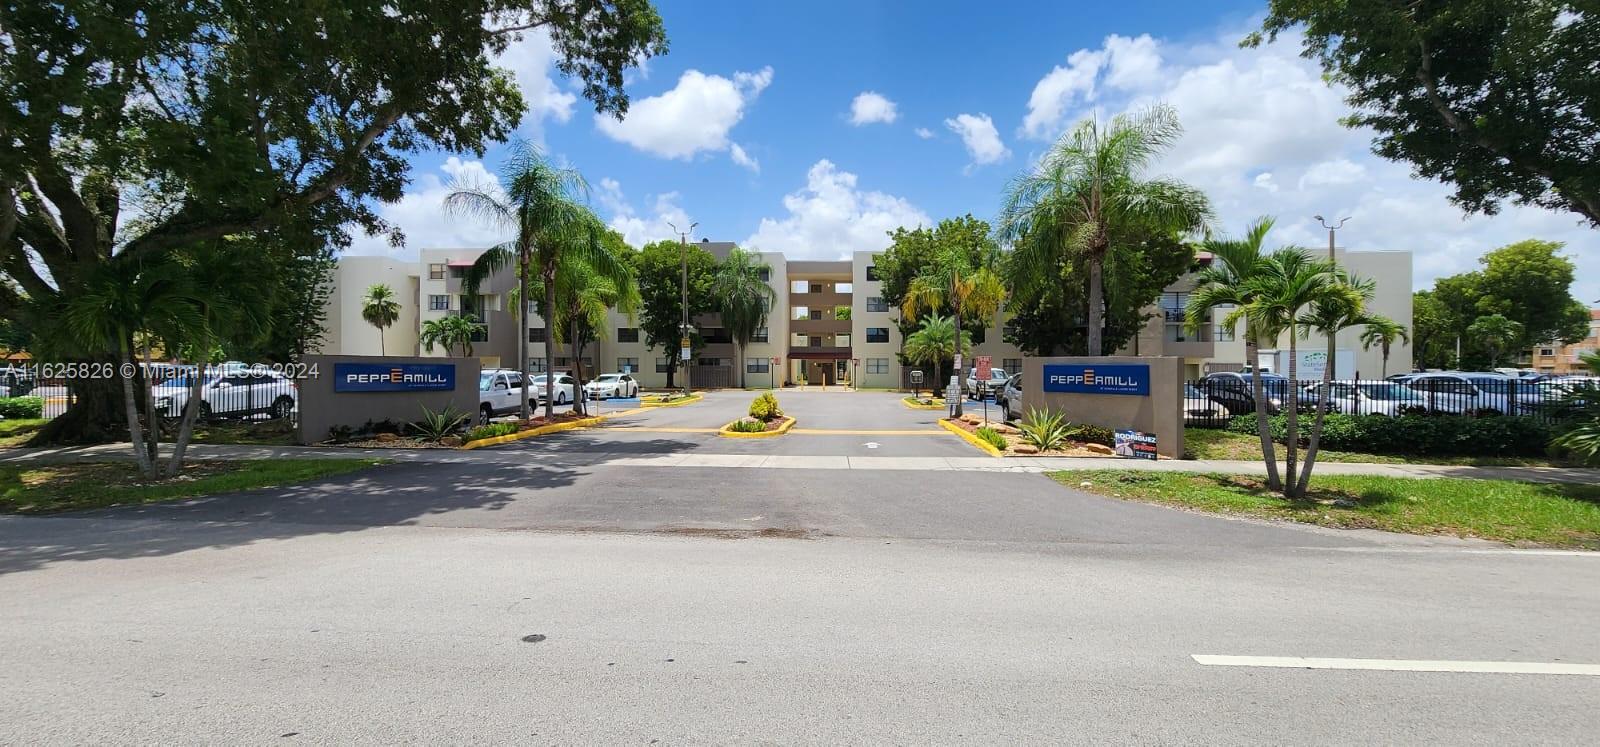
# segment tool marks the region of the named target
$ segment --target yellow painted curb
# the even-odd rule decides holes
[[[942,410],[947,408],[947,404],[927,405],[914,404],[907,398],[901,398],[900,402],[909,409],[918,410]]]
[[[764,438],[781,436],[787,433],[792,429],[796,422],[795,418],[786,416],[786,421],[778,430],[757,432],[753,433],[730,431],[731,423],[722,427],[716,432],[720,437],[739,438]]]
[[[656,402],[646,401],[641,399],[641,408],[650,408],[675,407],[688,405],[702,400],[704,396],[698,393],[692,394],[689,398],[671,402]]]
[[[543,426],[528,430],[506,435],[476,440],[465,443],[459,448],[469,450],[507,443],[552,433],[597,425],[607,418],[615,415],[605,415]]]
[[[938,422],[941,427],[954,433],[976,447],[997,458],[1003,458],[1003,453],[973,434],[945,419],[940,419]]]

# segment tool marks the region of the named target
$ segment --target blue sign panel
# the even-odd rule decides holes
[[[334,367],[334,392],[396,392],[419,391],[454,391],[456,367],[452,364],[390,364],[336,363]]]
[[[1148,396],[1150,389],[1149,365],[1135,364],[1056,364],[1043,366],[1043,391],[1088,394]]]

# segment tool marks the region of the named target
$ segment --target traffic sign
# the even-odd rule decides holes
[[[991,368],[992,356],[986,355],[974,356],[974,361],[976,378],[983,383],[991,378]]]

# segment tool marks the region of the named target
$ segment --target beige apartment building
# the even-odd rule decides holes
[[[1530,367],[1539,373],[1560,375],[1567,374],[1589,374],[1589,369],[1581,359],[1583,355],[1600,351],[1600,309],[1589,309],[1589,334],[1584,340],[1565,345],[1551,343],[1534,348],[1524,356]]]
[[[855,252],[850,258],[833,261],[791,260],[771,252],[759,255],[772,268],[765,279],[778,299],[766,326],[743,352],[737,349],[714,313],[691,320],[706,342],[689,368],[694,387],[764,387],[790,384],[902,388],[909,384],[909,368],[900,364],[899,310],[885,303],[874,265],[877,252]],[[443,349],[426,350],[418,341],[423,323],[450,314],[473,313],[486,325],[471,352],[489,366],[515,367],[518,335],[528,335],[527,371],[572,371],[574,360],[571,347],[558,344],[553,362],[545,359],[544,340],[550,332],[536,314],[520,325],[504,304],[513,279],[509,270],[492,277],[474,298],[465,295],[461,279],[482,249],[424,249],[416,262],[377,257],[342,257],[329,295],[324,352],[354,355],[447,355]],[[1237,370],[1248,364],[1238,332],[1213,323],[1193,334],[1184,328],[1181,315],[1195,281],[1188,275],[1171,285],[1151,309],[1153,317],[1139,336],[1118,354],[1183,356],[1188,374],[1196,378],[1212,371]],[[583,363],[586,377],[598,372],[632,372],[645,387],[665,387],[672,349],[648,348],[637,321],[613,311],[601,339],[587,346]],[[1340,252],[1339,258],[1353,273],[1379,281],[1373,309],[1409,324],[1411,316],[1411,255],[1407,252]],[[1360,349],[1358,329],[1339,334],[1335,366],[1339,377],[1380,378],[1380,352]],[[401,319],[381,335],[361,318],[361,296],[374,283],[388,284],[402,303]],[[1004,340],[1004,309],[992,319],[983,340],[965,357],[989,356],[994,367],[1019,374],[1024,354]],[[1322,338],[1315,336],[1299,343],[1302,370],[1327,356]],[[1275,349],[1261,350],[1256,363],[1277,372],[1287,365],[1287,338]],[[1401,344],[1392,349],[1388,373],[1411,370],[1411,347]],[[735,246],[732,242],[702,241],[699,246],[721,260]],[[932,384],[932,371],[927,371],[923,385]]]

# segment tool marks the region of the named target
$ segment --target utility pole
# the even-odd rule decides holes
[[[1335,262],[1335,253],[1336,249],[1335,234],[1351,217],[1340,218],[1336,224],[1331,225],[1320,215],[1313,216],[1328,231],[1328,258],[1331,263]],[[1329,367],[1335,372],[1333,376],[1337,377],[1337,351],[1334,339],[1334,333],[1330,332],[1328,336],[1328,349],[1332,352],[1331,359],[1325,362],[1325,366]]]
[[[689,316],[687,298],[687,236],[699,223],[691,223],[687,230],[679,231],[676,226],[669,222],[669,227],[680,235],[681,291],[681,301],[680,348],[679,357],[683,371],[683,393],[687,397],[691,392],[688,351],[690,350],[689,341]]]

